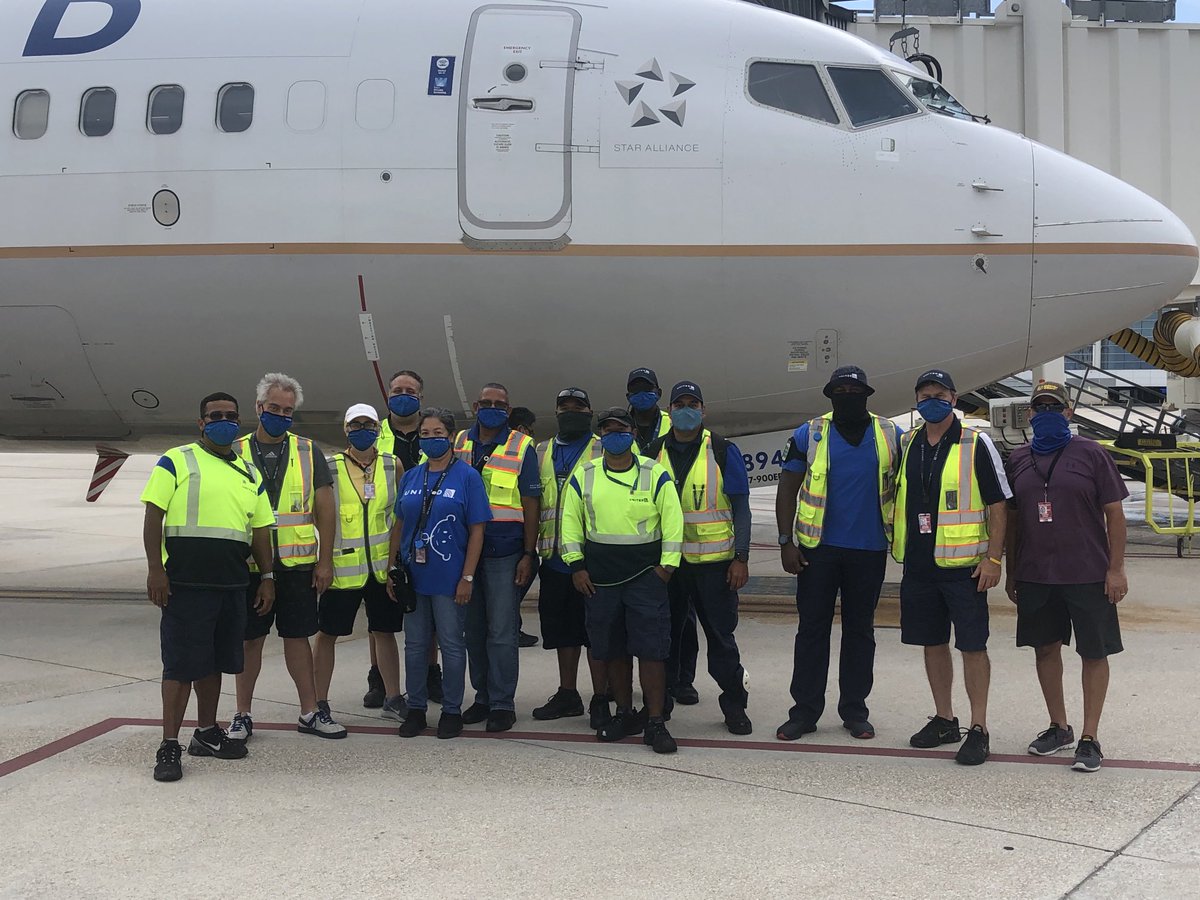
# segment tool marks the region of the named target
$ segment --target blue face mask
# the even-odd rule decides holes
[[[204,433],[215,446],[222,447],[227,447],[231,445],[238,435],[239,427],[238,422],[227,420],[209,421],[204,427]]]
[[[348,439],[351,446],[360,451],[364,451],[370,448],[376,443],[379,433],[372,429],[365,429],[361,428],[352,430],[348,434]]]
[[[632,408],[638,411],[647,411],[655,407],[658,402],[658,396],[656,392],[650,391],[646,391],[633,394],[627,396]]]
[[[421,451],[431,460],[435,460],[439,459],[449,451],[451,446],[449,437],[427,437],[418,439]]]
[[[414,395],[406,394],[400,394],[389,397],[388,404],[389,411],[400,418],[406,418],[418,412],[420,407],[420,399]]]
[[[623,454],[630,450],[634,440],[634,435],[629,432],[614,432],[604,434],[601,438],[601,443],[605,451],[613,455],[618,456]]]
[[[480,426],[489,429],[500,429],[507,423],[509,415],[508,410],[493,408],[481,408],[477,411],[476,418]]]
[[[1034,435],[1032,443],[1032,448],[1035,453],[1046,454],[1054,452],[1067,444],[1072,439],[1068,420],[1063,413],[1055,411],[1047,411],[1034,414],[1031,418],[1031,425]]]
[[[953,407],[950,402],[940,398],[930,397],[917,402],[917,410],[925,421],[934,424],[942,422],[952,414]]]
[[[685,407],[673,409],[670,414],[672,425],[682,432],[690,432],[699,428],[702,423],[702,410],[698,408]]]
[[[260,415],[260,422],[266,433],[272,437],[279,437],[287,432],[291,427],[293,423],[293,418],[272,413],[264,410]]]

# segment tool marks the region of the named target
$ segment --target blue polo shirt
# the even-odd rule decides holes
[[[486,525],[483,556],[489,558],[505,557],[524,551],[524,523],[491,521]],[[530,442],[524,457],[518,479],[518,487],[521,497],[540,497],[542,492],[535,446]],[[473,449],[472,466],[480,473],[488,460],[497,447],[506,444],[510,436],[510,429],[506,428],[499,432],[494,441],[486,444],[480,442],[477,423],[468,432],[468,439],[472,441]]]

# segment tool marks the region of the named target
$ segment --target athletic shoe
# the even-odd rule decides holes
[[[731,710],[726,713],[724,717],[725,726],[730,733],[736,735],[748,735],[752,733],[752,724],[744,709],[738,710]]]
[[[678,747],[676,741],[670,734],[664,721],[651,720],[646,724],[642,742],[652,748],[655,753],[662,754],[669,754],[677,752]]]
[[[372,666],[369,670],[367,681],[368,689],[363,698],[363,708],[376,709],[383,707],[386,698],[386,689],[380,673],[376,666]]]
[[[154,780],[162,782],[168,782],[180,780],[182,776],[181,758],[182,748],[177,741],[164,740],[158,749],[156,755],[156,764],[153,771]]]
[[[911,747],[926,749],[937,747],[944,744],[958,743],[963,737],[958,718],[948,719],[936,715],[929,718],[928,723],[919,731],[911,737],[909,742]]]
[[[462,713],[462,719],[465,725],[476,724],[484,721],[488,718],[490,711],[489,707],[485,704],[475,702]]]
[[[608,695],[593,694],[589,703],[589,727],[594,731],[598,730],[611,718],[610,701]]]
[[[553,720],[566,717],[582,716],[584,712],[581,696],[578,691],[561,688],[549,698],[546,704],[531,711],[534,719],[541,720]]]
[[[1094,773],[1101,768],[1103,756],[1099,742],[1092,738],[1085,736],[1079,740],[1071,770],[1088,773]]]
[[[437,730],[437,737],[440,739],[451,739],[459,736],[463,730],[463,718],[461,714],[451,714],[443,711],[439,719]]]
[[[956,753],[955,758],[956,763],[970,766],[981,765],[990,756],[990,741],[989,736],[980,725],[973,725],[966,735],[966,739]]]
[[[426,710],[409,710],[407,718],[398,730],[398,735],[403,738],[412,738],[421,734],[427,727]]]
[[[636,710],[619,710],[605,722],[597,732],[598,739],[603,742],[612,742],[619,741],[626,737],[642,733],[645,726],[642,715]]]
[[[443,701],[444,695],[441,666],[435,663],[429,666],[427,678],[427,696],[429,701],[441,705]]]
[[[776,736],[778,740],[787,741],[794,741],[806,734],[813,733],[817,730],[815,724],[804,720],[796,719],[790,719],[778,727]]]
[[[385,700],[381,712],[381,717],[388,718],[401,722],[405,721],[408,714],[408,709],[405,697],[402,693],[392,698]]]
[[[509,710],[494,710],[489,712],[486,722],[485,731],[495,733],[507,731],[511,729],[515,723],[516,719],[515,711]]]
[[[318,706],[317,710],[307,716],[302,716],[298,719],[297,732],[305,734],[309,734],[328,739],[344,739],[348,733],[345,727],[335,721],[331,716],[328,709]]]
[[[234,741],[247,742],[253,733],[253,720],[249,713],[240,713],[236,713],[229,727],[226,732],[228,739]]]
[[[843,723],[843,727],[848,731],[853,738],[862,740],[873,739],[876,735],[874,726],[866,719],[857,721],[848,721]]]
[[[1051,755],[1061,750],[1073,749],[1077,744],[1072,729],[1069,725],[1064,729],[1055,723],[1051,723],[1049,728],[1039,734],[1035,740],[1028,745],[1027,752],[1032,755],[1046,756]]]
[[[212,757],[220,759],[240,759],[247,756],[248,752],[244,741],[231,741],[219,726],[214,725],[204,730],[196,729],[188,747],[188,754],[192,756]]]
[[[685,684],[681,683],[670,692],[673,699],[683,705],[697,705],[700,701],[700,697],[694,685],[689,683]]]
[[[520,648],[527,648],[535,646],[539,643],[539,637],[520,631],[519,634],[518,644]]]

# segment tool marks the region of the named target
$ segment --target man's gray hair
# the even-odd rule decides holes
[[[299,381],[283,373],[268,373],[261,378],[256,390],[256,401],[261,404],[266,402],[267,395],[273,387],[292,393],[295,398],[294,407],[299,408],[303,402],[303,391]]]

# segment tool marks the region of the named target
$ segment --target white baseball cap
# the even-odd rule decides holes
[[[345,413],[344,422],[349,423],[355,419],[361,417],[366,417],[377,423],[381,421],[379,416],[374,407],[368,404],[360,403],[349,407]]]

